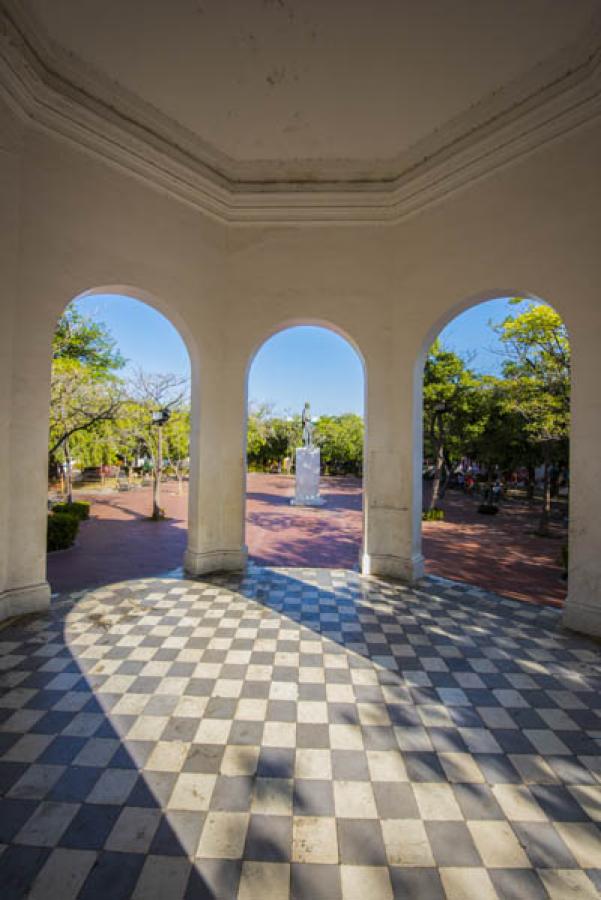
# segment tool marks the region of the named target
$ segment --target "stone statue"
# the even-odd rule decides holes
[[[309,449],[313,448],[313,426],[310,413],[310,405],[307,400],[303,409],[301,417],[302,425],[302,438],[304,447]]]
[[[291,505],[298,506],[318,507],[324,505],[325,501],[320,495],[320,447],[315,446],[313,438],[314,430],[310,412],[310,403],[306,402],[301,414],[303,446],[296,448],[295,457],[295,495],[290,501]]]

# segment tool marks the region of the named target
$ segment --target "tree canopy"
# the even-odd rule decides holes
[[[58,321],[53,337],[52,354],[54,363],[59,360],[67,360],[76,362],[92,370],[97,374],[111,372],[122,368],[126,363],[116,346],[116,342],[105,325],[81,314],[74,305],[70,304]]]
[[[52,353],[49,452],[50,466],[61,456],[68,465],[68,494],[71,499],[70,463],[74,444],[80,440],[87,444],[94,431],[99,435],[106,431],[106,424],[115,420],[122,398],[122,384],[115,374],[125,363],[112,336],[105,326],[81,315],[71,304],[58,321],[53,340]]]
[[[507,408],[520,416],[526,433],[534,443],[542,444],[566,440],[569,434],[570,374],[570,348],[566,330],[558,314],[550,307],[532,304],[526,311],[515,317],[510,315],[496,329],[508,357],[503,366]]]

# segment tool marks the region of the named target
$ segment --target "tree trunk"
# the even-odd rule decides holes
[[[66,476],[66,494],[68,503],[72,503],[73,501],[72,469],[72,464],[70,452],[69,441],[70,440],[66,439],[63,446],[65,460]]]
[[[527,496],[528,502],[532,503],[534,500],[536,482],[535,479],[535,467],[529,464],[528,469],[528,479]]]
[[[441,497],[441,483],[444,461],[444,446],[442,441],[439,441],[436,452],[434,477],[433,477],[431,498],[429,508],[431,510],[438,508],[438,504]]]
[[[439,500],[441,503],[444,499],[449,482],[449,471],[446,462],[443,462],[441,469],[441,476],[439,490]]]
[[[162,469],[162,431],[161,426],[158,426],[158,444],[153,476],[153,507],[152,518],[156,520],[160,519],[164,516],[160,506],[160,484]]]
[[[544,451],[543,497],[537,533],[542,536],[549,536],[549,524],[551,509],[551,493],[550,470],[550,458],[549,449],[545,444]]]

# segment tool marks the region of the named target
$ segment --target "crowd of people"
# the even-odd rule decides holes
[[[465,457],[450,472],[446,468],[443,477],[447,487],[454,487],[469,495],[486,492],[494,503],[500,501],[507,490],[521,488],[533,490],[542,485],[544,478],[544,466],[530,468],[523,466],[505,473],[497,466],[488,467]],[[569,481],[568,467],[552,464],[549,470],[549,476],[551,488],[551,496],[557,496],[561,493],[567,493]],[[434,467],[426,461],[423,476],[427,479],[433,477]]]

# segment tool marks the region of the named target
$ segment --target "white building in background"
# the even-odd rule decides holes
[[[69,300],[86,293],[115,291],[148,302],[166,314],[185,339],[192,362],[192,448],[187,569],[194,574],[244,566],[245,387],[250,360],[268,336],[292,324],[324,324],[346,337],[362,356],[367,380],[363,571],[412,580],[420,575],[421,379],[423,356],[432,339],[455,314],[480,301],[510,295],[538,297],[555,306],[568,326],[573,349],[570,572],[566,624],[601,634],[601,364],[601,176],[601,89],[599,1],[477,4],[463,0],[452,3],[307,3],[302,10],[277,4],[228,3],[193,4],[106,0],[93,6],[72,0],[1,0],[0,5],[0,202],[2,294],[0,321],[0,613],[6,615],[46,607],[50,596],[45,574],[46,454],[51,335],[57,318]]]

